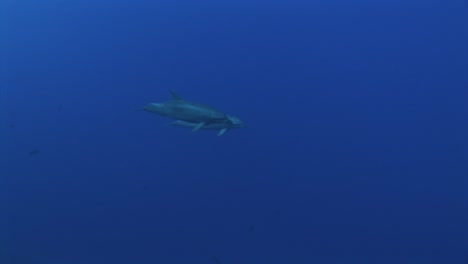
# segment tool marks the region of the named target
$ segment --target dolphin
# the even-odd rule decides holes
[[[202,104],[191,102],[184,99],[172,90],[170,90],[172,97],[172,99],[168,101],[160,103],[150,103],[144,106],[143,110],[153,113],[194,124],[192,131],[197,131],[208,124],[219,123],[224,123],[228,125],[231,121],[226,114],[210,106]]]
[[[240,119],[234,116],[230,115],[226,115],[227,117],[230,121],[229,123],[213,123],[207,124],[202,127],[203,129],[212,130],[219,130],[218,134],[216,135],[220,136],[224,135],[228,130],[236,128],[240,128],[247,127],[244,122]],[[177,120],[169,124],[174,126],[189,127],[193,128],[197,126],[197,123],[193,123],[181,120]]]

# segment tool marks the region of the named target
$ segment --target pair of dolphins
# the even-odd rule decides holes
[[[163,116],[175,119],[177,120],[170,124],[176,126],[191,127],[193,132],[203,129],[212,130],[219,130],[217,135],[220,136],[224,135],[230,129],[246,127],[243,121],[234,116],[226,114],[210,106],[202,104],[191,102],[184,99],[172,90],[170,90],[172,97],[172,99],[168,101],[159,103],[150,103],[144,106],[143,110]]]

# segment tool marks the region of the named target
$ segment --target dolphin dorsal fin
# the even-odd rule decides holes
[[[174,100],[184,100],[181,96],[174,91],[173,90],[169,90],[170,94],[171,93],[173,101]]]

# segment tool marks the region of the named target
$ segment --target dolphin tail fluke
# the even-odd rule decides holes
[[[206,123],[204,122],[202,122],[198,124],[193,128],[192,132],[195,132],[201,129]]]
[[[228,129],[226,128],[221,129],[218,133],[217,136],[221,136],[225,134],[226,133]]]

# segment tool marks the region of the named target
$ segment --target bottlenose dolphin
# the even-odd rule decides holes
[[[226,133],[230,129],[247,127],[243,121],[236,117],[231,115],[227,115],[227,116],[230,121],[230,123],[213,123],[207,124],[202,127],[202,129],[213,130],[219,130],[218,134],[216,135],[221,136]],[[197,123],[193,123],[180,120],[175,120],[177,121],[172,122],[171,125],[176,126],[188,127],[192,127],[193,128],[197,126]]]
[[[188,122],[194,124],[192,131],[197,131],[208,124],[217,123],[223,123],[230,124],[231,121],[226,114],[210,106],[188,101],[184,99],[172,90],[169,91],[172,95],[172,99],[168,101],[160,103],[150,103],[145,106],[143,110],[182,121]]]

